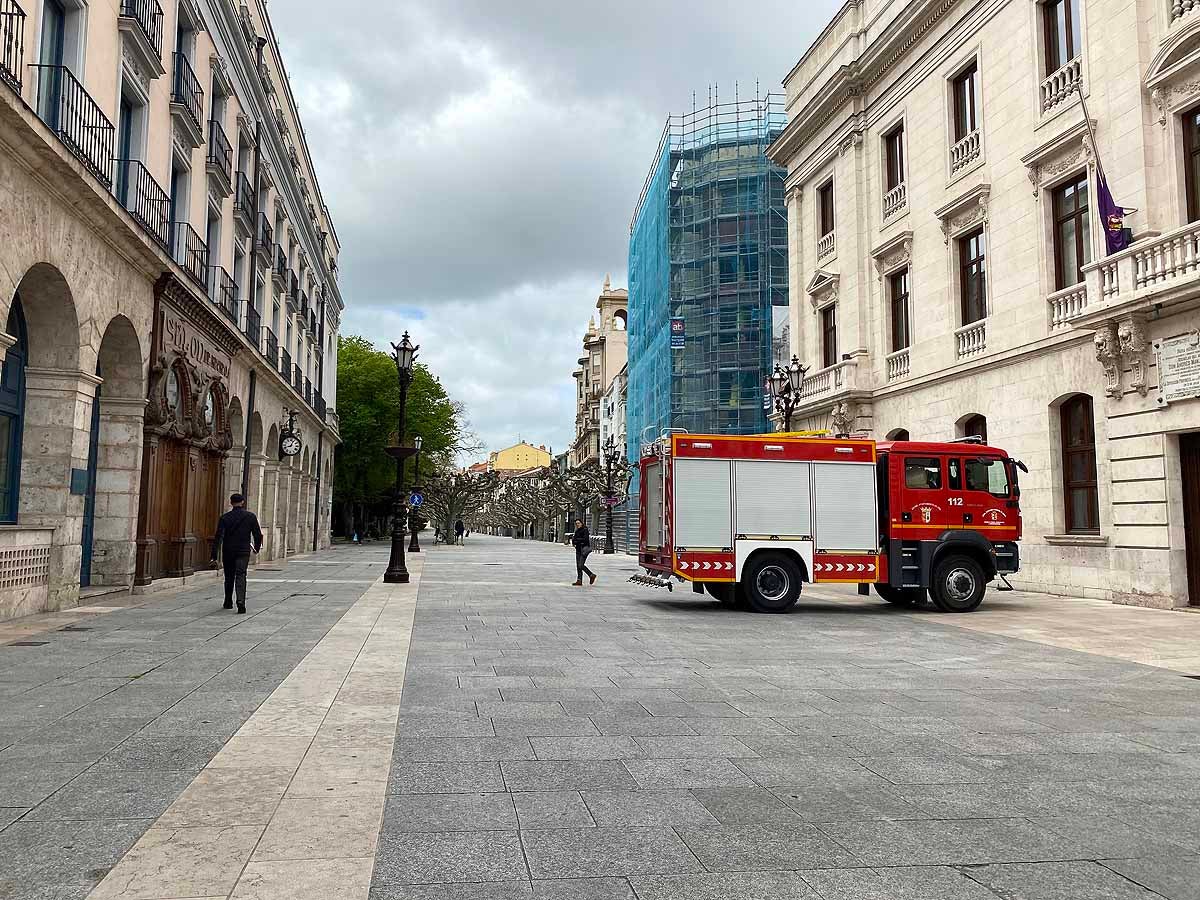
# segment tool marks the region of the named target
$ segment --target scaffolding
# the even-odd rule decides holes
[[[712,90],[707,107],[669,118],[631,222],[629,253],[629,310],[628,455],[632,462],[639,457],[641,441],[674,427],[697,433],[759,433],[768,429],[762,389],[772,363],[773,313],[788,305],[787,218],[783,187],[785,171],[766,158],[765,150],[786,126],[782,95],[772,94],[722,103]],[[672,347],[671,319],[683,320],[682,347]]]

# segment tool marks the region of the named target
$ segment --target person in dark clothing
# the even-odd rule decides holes
[[[465,528],[463,521],[459,519],[456,521],[454,526],[456,542],[458,544],[463,544]]]
[[[224,609],[232,609],[235,587],[237,598],[237,612],[243,615],[246,611],[246,572],[251,553],[259,553],[263,542],[263,536],[257,517],[245,508],[245,499],[239,492],[230,496],[231,509],[219,518],[210,561],[216,564],[219,547],[221,549],[224,574]]]
[[[596,582],[596,574],[586,567],[586,560],[592,549],[589,532],[582,520],[576,519],[576,527],[572,539],[572,543],[575,549],[577,570],[577,579],[572,586],[582,586],[583,574],[587,574],[589,578],[589,585]]]

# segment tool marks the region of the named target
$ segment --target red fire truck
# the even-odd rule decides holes
[[[784,435],[725,436],[672,433],[644,447],[640,461],[641,505],[639,560],[647,574],[633,577],[636,582],[669,587],[678,579],[730,606],[745,604],[759,612],[785,612],[797,602],[803,583],[855,583],[864,595],[872,584],[883,599],[896,605],[914,605],[928,598],[943,612],[969,612],[980,605],[988,583],[997,577],[1010,590],[1004,575],[1018,571],[1021,530],[1018,472],[1028,470],[1004,451],[970,439],[953,443],[893,442]]]

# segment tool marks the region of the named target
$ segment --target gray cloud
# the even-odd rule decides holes
[[[329,5],[310,0],[273,0],[272,12],[320,178],[343,247],[341,288],[348,307],[344,327],[382,341],[409,326],[453,395],[464,402],[482,439],[494,448],[518,436],[563,447],[573,431],[572,371],[580,338],[606,271],[624,284],[629,220],[667,114],[690,108],[694,91],[704,104],[709,83],[719,83],[722,96],[753,94],[755,77],[772,90],[837,7],[831,0],[800,4],[766,0],[749,9],[714,0],[577,2],[466,0],[345,0],[331,18]]]

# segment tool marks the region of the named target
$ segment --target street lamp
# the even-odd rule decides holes
[[[772,375],[765,380],[775,411],[782,416],[784,424],[783,431],[788,433],[791,429],[791,422],[795,409],[800,405],[801,391],[808,368],[800,364],[797,356],[793,355],[790,362],[783,366],[776,365]]]
[[[404,559],[407,513],[407,506],[403,492],[404,470],[404,460],[416,452],[414,448],[404,446],[407,392],[412,380],[412,368],[419,346],[412,343],[406,330],[400,344],[392,343],[400,390],[397,441],[396,446],[387,448],[387,452],[396,459],[396,478],[390,558],[383,580],[387,583],[409,583],[410,577]]]
[[[613,438],[610,434],[604,445],[605,474],[606,482],[605,492],[606,520],[606,540],[603,554],[615,554],[613,530],[613,512],[616,496],[614,488],[614,469],[621,456],[621,451],[617,449]]]
[[[421,552],[418,540],[418,534],[423,518],[415,507],[409,516],[409,522],[411,537],[408,549],[409,553],[417,553]],[[414,458],[413,494],[420,492],[419,484],[420,478],[419,466],[420,452],[424,439],[419,435],[413,437],[413,444],[415,449]]]

